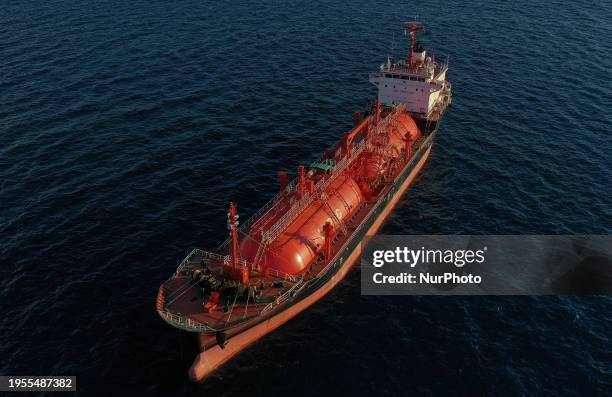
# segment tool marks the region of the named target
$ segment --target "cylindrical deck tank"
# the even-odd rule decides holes
[[[280,236],[266,247],[266,253],[261,257],[260,264],[264,267],[278,270],[288,274],[294,275],[304,273],[324,247],[324,224],[330,222],[335,226],[337,222],[334,217],[341,221],[346,221],[359,207],[364,199],[355,181],[350,176],[338,176],[326,190],[327,199],[325,201],[315,200],[290,224]],[[241,242],[240,251],[242,257],[252,262],[255,258],[259,245],[255,240],[247,238]]]

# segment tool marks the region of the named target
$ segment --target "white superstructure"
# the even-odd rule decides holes
[[[433,110],[445,85],[445,77],[448,65],[438,65],[432,61],[430,57],[426,57],[425,51],[423,51],[424,62],[420,63],[421,53],[415,53],[416,63],[410,67],[404,59],[394,64],[391,60],[381,66],[379,71],[371,74],[369,80],[378,87],[378,99],[383,104],[405,104],[409,112],[419,113],[426,115]]]
[[[448,64],[439,65],[417,42],[415,46],[414,36],[416,31],[425,29],[418,21],[404,24],[405,30],[410,30],[411,42],[409,59],[402,59],[397,62],[388,58],[387,63],[381,65],[378,72],[374,72],[370,76],[369,81],[378,87],[378,100],[383,104],[404,104],[409,112],[422,114],[424,116],[430,115],[443,98],[442,93],[449,88],[445,80],[445,76],[448,69]]]

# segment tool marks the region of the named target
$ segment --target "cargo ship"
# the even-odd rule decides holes
[[[378,87],[378,97],[365,111],[354,113],[355,126],[317,160],[308,166],[300,165],[295,178],[291,182],[286,171],[279,172],[278,193],[247,221],[240,223],[236,204],[230,202],[227,217],[229,236],[215,251],[193,249],[181,263],[171,277],[160,286],[155,306],[162,319],[172,326],[196,334],[200,350],[188,372],[192,380],[201,381],[229,359],[254,342],[283,324],[321,298],[342,280],[359,256],[363,237],[376,233],[394,206],[415,178],[428,158],[443,115],[451,102],[451,84],[446,79],[448,60],[441,64],[416,39],[417,32],[424,30],[424,25],[417,20],[401,24],[409,39],[408,55],[397,60],[391,57],[369,76],[369,81]]]

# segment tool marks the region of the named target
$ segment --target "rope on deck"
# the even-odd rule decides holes
[[[192,288],[197,285],[197,281],[196,283],[194,283],[190,286],[182,291],[181,293],[174,297],[173,298],[171,301],[167,302],[167,306],[171,304],[183,295]],[[193,280],[186,283],[187,284],[192,283]],[[182,288],[182,286],[178,289]],[[183,286],[185,285],[184,283]]]
[[[250,291],[248,291],[247,294],[247,299],[245,307],[245,311],[243,317],[243,319],[246,318],[248,307],[250,295]]]

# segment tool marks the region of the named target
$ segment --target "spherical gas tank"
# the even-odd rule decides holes
[[[364,155],[364,160],[362,169],[360,175],[367,180],[375,180],[386,172],[386,163],[383,157],[379,154],[373,153],[371,152]]]
[[[405,147],[405,137],[409,135],[412,142],[416,141],[420,136],[420,132],[416,124],[410,115],[402,111],[396,118],[390,126],[389,141],[393,146],[397,153],[402,153]],[[396,152],[391,154],[395,156]]]
[[[335,226],[337,222],[333,217],[342,222],[347,220],[359,207],[364,199],[357,184],[351,177],[339,176],[330,185],[326,191],[327,198],[324,202],[316,199],[291,223],[277,239],[270,243],[260,263],[265,268],[275,269],[288,274],[297,275],[305,272],[324,247],[324,225],[328,222]],[[256,256],[257,244],[244,244],[240,248],[249,252],[240,252],[246,258]]]

